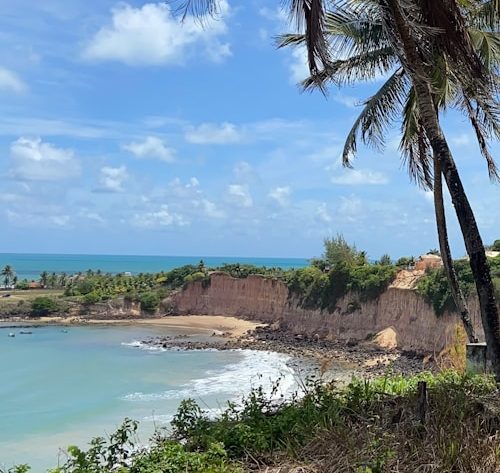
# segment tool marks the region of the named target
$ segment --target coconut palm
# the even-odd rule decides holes
[[[500,381],[500,323],[489,266],[477,224],[446,139],[440,125],[432,88],[432,78],[426,65],[442,55],[446,60],[443,64],[435,63],[436,69],[446,67],[446,78],[451,77],[461,93],[458,105],[462,106],[471,119],[480,140],[490,132],[498,132],[498,110],[496,102],[496,82],[481,60],[474,46],[473,36],[467,31],[463,13],[455,0],[444,0],[429,2],[424,0],[401,3],[397,0],[380,0],[382,26],[398,54],[402,65],[412,82],[421,130],[421,137],[427,140],[432,151],[437,171],[441,170],[451,196],[462,232],[477,290],[490,361],[498,381]],[[494,0],[495,6],[499,8],[498,1]],[[481,2],[474,2],[476,6]]]
[[[40,282],[41,286],[45,288],[48,286],[49,276],[48,272],[47,271],[43,271],[40,275]]]
[[[387,48],[386,54],[364,55],[364,67],[348,72],[354,80],[360,72],[362,79],[388,65],[399,66],[401,71],[392,75],[391,80],[401,83],[405,74],[414,89],[413,98],[418,115],[416,139],[407,158],[416,158],[409,163],[416,174],[430,180],[430,162],[427,150],[432,149],[435,171],[445,179],[463,236],[478,294],[489,357],[498,380],[500,381],[500,323],[489,266],[477,224],[446,139],[441,128],[433,90],[433,71],[445,68],[442,77],[452,80],[463,97],[459,105],[467,111],[480,141],[491,132],[497,132],[498,110],[496,100],[496,81],[486,69],[474,46],[474,35],[468,30],[464,15],[464,8],[475,10],[476,22],[496,33],[500,24],[500,2],[496,0],[336,0],[289,0],[291,16],[296,19],[299,29],[303,28],[311,76],[320,84],[332,66],[331,52],[342,45],[342,41],[332,45],[328,38],[326,4],[330,7],[330,15],[343,14],[346,5],[357,6],[357,12],[367,18],[376,15],[376,21],[370,21],[365,25],[369,33],[358,42],[348,41],[353,57],[351,66],[355,65],[359,54],[367,51],[374,43]],[[185,11],[216,13],[217,0],[185,0],[184,5]],[[386,96],[385,113],[393,114],[395,97]],[[381,136],[382,129],[375,127],[371,129],[374,141]],[[446,58],[443,63],[435,62],[437,58]]]
[[[391,121],[402,117],[402,138],[400,146],[412,177],[424,188],[434,188],[434,203],[441,254],[453,297],[462,319],[470,341],[477,341],[464,297],[457,280],[449,247],[443,199],[440,164],[438,160],[432,160],[432,150],[420,124],[420,119],[415,101],[415,92],[403,67],[393,69],[398,60],[397,54],[383,36],[379,11],[367,7],[368,12],[359,12],[360,2],[356,2],[355,8],[344,7],[342,13],[326,13],[325,27],[330,43],[335,46],[335,52],[345,57],[333,62],[323,73],[304,80],[304,87],[320,87],[324,90],[328,83],[340,84],[363,78],[372,79],[375,74],[394,72],[379,90],[364,104],[364,108],[348,135],[343,152],[344,163],[349,167],[357,149],[357,137],[361,134],[362,142],[379,147],[384,144],[384,132]],[[440,111],[451,105],[460,104],[465,111],[476,133],[481,150],[487,161],[491,179],[498,179],[497,169],[486,145],[487,135],[477,124],[476,116],[471,109],[469,100],[445,73],[447,69],[445,62],[446,58],[437,56],[435,62],[445,66],[430,70],[435,106]],[[477,11],[469,11],[471,20],[468,26],[479,55],[488,70],[493,71],[500,62],[500,38],[475,18]],[[304,34],[282,35],[278,43],[279,47],[302,44],[306,41]],[[351,45],[366,42],[366,35],[372,35],[372,40],[368,47],[358,48],[354,53]],[[492,127],[497,132],[497,125],[493,122]],[[429,165],[430,161],[434,161],[434,169]],[[433,174],[435,182],[430,182]]]
[[[0,274],[3,277],[4,287],[7,288],[9,287],[11,282],[15,276],[15,272],[13,268],[9,265],[6,265],[2,270]]]

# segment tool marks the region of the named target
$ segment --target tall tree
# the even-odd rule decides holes
[[[359,9],[362,2],[347,2],[345,6],[325,15],[325,29],[332,52],[331,56],[340,55],[343,59],[333,60],[323,72],[304,80],[304,87],[319,87],[324,91],[330,81],[337,85],[372,78],[380,74],[389,75],[388,79],[382,86],[365,104],[364,108],[349,133],[345,144],[343,156],[345,165],[349,166],[357,150],[356,139],[359,134],[363,141],[378,148],[384,144],[384,133],[391,120],[403,118],[401,149],[411,175],[421,186],[429,189],[434,188],[435,211],[441,254],[452,295],[462,319],[470,341],[477,341],[463,294],[460,288],[454,268],[448,241],[442,189],[441,169],[438,160],[432,160],[432,150],[423,130],[415,99],[415,92],[403,68],[399,67],[390,75],[399,60],[396,52],[385,36],[382,27],[379,9],[374,8],[373,3],[365,0],[364,10]],[[432,90],[436,109],[440,111],[450,105],[459,105],[467,114],[476,133],[481,150],[487,160],[491,179],[498,179],[497,170],[486,145],[487,135],[477,124],[476,116],[471,112],[468,99],[447,74],[446,57],[437,56],[433,62],[442,66],[429,68],[429,75],[432,79]],[[486,68],[492,72],[500,62],[500,38],[477,20],[477,11],[468,11],[473,21],[467,26],[474,38],[476,48]],[[304,34],[282,35],[278,43],[280,47],[305,43],[306,39]],[[434,183],[432,177],[430,161],[434,161]],[[497,130],[496,124],[492,123],[493,130]]]
[[[435,57],[435,49],[447,57],[447,65],[468,97],[473,96],[478,105],[492,115],[492,120],[496,125],[497,121],[494,85],[473,47],[472,41],[464,26],[465,21],[455,0],[416,0],[403,5],[397,0],[380,0],[383,27],[394,46],[400,52],[399,57],[404,68],[412,81],[423,129],[433,151],[434,157],[440,164],[457,216],[462,232],[477,290],[489,356],[496,378],[500,382],[500,323],[489,266],[478,227],[449,147],[440,125],[431,87],[431,79],[426,71],[425,62]],[[426,33],[425,28],[432,29],[432,33]]]
[[[320,77],[332,64],[326,28],[326,15],[325,4],[329,3],[332,12],[340,11],[346,3],[360,4],[360,11],[369,10],[380,12],[380,30],[390,47],[396,52],[400,64],[411,81],[420,119],[418,125],[421,129],[419,136],[428,140],[434,159],[438,161],[452,200],[469,257],[480,305],[482,322],[488,347],[488,355],[498,381],[500,381],[500,321],[489,266],[478,227],[449,147],[440,125],[432,89],[432,81],[427,64],[432,64],[436,57],[446,57],[446,76],[452,76],[468,99],[478,135],[488,130],[489,126],[498,124],[498,109],[496,101],[496,82],[486,70],[474,47],[472,37],[467,30],[462,8],[466,6],[477,8],[483,22],[497,33],[500,22],[500,2],[496,0],[337,0],[289,0],[291,16],[296,19],[298,28],[304,28],[309,66],[312,77]],[[185,0],[184,5],[186,10],[216,12],[217,0]]]
[[[0,274],[3,277],[4,287],[7,288],[9,287],[11,282],[15,276],[15,272],[13,268],[9,265],[6,265],[2,270]]]

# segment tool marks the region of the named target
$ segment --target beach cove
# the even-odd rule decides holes
[[[228,400],[237,401],[254,387],[263,386],[268,392],[279,377],[282,394],[291,393],[297,386],[298,374],[290,362],[292,356],[266,351],[244,350],[188,350],[181,347],[167,350],[142,344],[140,340],[161,336],[202,343],[224,338],[212,335],[239,336],[259,324],[223,317],[180,317],[149,321],[91,322],[84,325],[53,325],[56,320],[42,320],[26,329],[26,323],[0,323],[0,366],[4,379],[0,386],[0,421],[3,427],[0,432],[0,465],[8,467],[16,463],[29,463],[35,471],[41,471],[65,461],[61,450],[72,444],[85,445],[93,437],[112,433],[125,417],[140,421],[139,441],[145,444],[155,428],[167,427],[181,400],[190,397],[215,414]]]

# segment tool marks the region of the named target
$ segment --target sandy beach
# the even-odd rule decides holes
[[[29,321],[35,324],[50,324],[73,325],[85,324],[124,325],[143,325],[169,327],[192,329],[197,329],[212,332],[232,338],[239,338],[259,327],[266,326],[262,323],[226,316],[190,315],[188,316],[166,316],[159,318],[137,318],[115,319],[92,319],[73,317],[43,317]],[[28,321],[23,318],[22,322]]]

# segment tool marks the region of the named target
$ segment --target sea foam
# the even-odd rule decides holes
[[[144,402],[162,400],[181,400],[186,398],[203,399],[209,396],[219,395],[228,400],[237,401],[253,389],[260,387],[268,397],[277,399],[287,397],[297,387],[295,371],[288,364],[290,356],[273,352],[246,350],[238,350],[243,358],[238,362],[229,364],[222,370],[208,370],[205,377],[194,379],[176,389],[150,393],[137,392],[126,395],[122,399],[129,401],[139,401]]]

